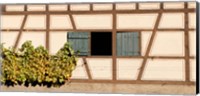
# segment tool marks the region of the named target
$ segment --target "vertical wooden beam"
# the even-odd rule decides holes
[[[49,9],[49,7],[50,6],[46,5],[46,12],[47,10],[46,19],[46,48],[49,52],[50,51],[49,48],[50,41],[49,43],[50,37],[50,33],[49,35],[50,31],[49,32],[50,28],[50,14],[48,13]]]
[[[93,4],[90,4],[90,11],[93,11]]]
[[[76,30],[76,26],[71,12],[70,3],[68,6],[68,10],[70,19],[73,29],[74,30]]]
[[[87,75],[90,81],[91,79],[92,81],[92,78],[89,68],[86,58],[84,56],[83,60],[86,71]]]
[[[136,3],[136,10],[139,10],[139,3]]]
[[[186,81],[190,81],[190,66],[189,57],[190,53],[189,44],[189,26],[188,25],[189,21],[188,18],[189,20],[188,13],[189,12],[185,12],[184,14],[185,16],[184,17],[185,23],[184,21],[185,27],[184,25],[185,29],[184,35],[185,39],[185,79]],[[187,2],[185,2],[185,9],[187,9],[188,5],[187,6]]]
[[[0,6],[1,8],[1,12],[6,12],[6,5],[2,5]]]
[[[140,69],[137,79],[137,80],[141,80],[142,74],[143,76],[144,69],[146,65],[147,60],[152,46],[153,42],[154,39],[159,25],[160,19],[161,21],[162,12],[158,13],[158,16],[155,24],[153,30],[149,43],[144,57],[141,68]]]
[[[26,14],[23,19],[20,29],[20,30],[16,39],[14,46],[14,50],[16,50],[19,43],[19,41],[21,37],[23,31],[27,18],[28,15]],[[25,12],[27,9],[27,5],[25,5]]]
[[[112,71],[113,73],[112,74],[113,78],[112,76],[113,80],[116,80],[117,74],[116,59],[116,54],[117,56],[116,51],[117,53],[116,46],[116,35],[117,33],[116,22],[117,24],[116,19],[116,6],[117,5],[113,4],[113,11],[112,16],[113,14],[112,23],[113,21],[112,25],[113,23],[112,32],[112,62],[113,60]]]

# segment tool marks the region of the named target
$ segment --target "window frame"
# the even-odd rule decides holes
[[[131,30],[125,31],[127,30],[122,31],[124,30],[116,31],[116,35],[117,33],[126,32],[137,32],[139,36],[138,37],[139,41],[138,39],[139,43],[138,41],[139,51],[139,55],[137,56],[118,56],[117,53],[117,37],[115,37],[116,39],[115,38],[116,42],[115,40],[116,44],[115,43],[116,47],[115,45],[116,49],[116,55],[113,55],[113,54],[109,56],[104,55],[106,56],[101,55],[97,56],[98,55],[91,55],[91,33],[94,32],[103,32],[101,33],[106,32],[111,32],[112,36],[113,35],[113,31],[112,30],[108,31],[104,30],[92,30],[88,31],[86,30],[82,31],[78,31],[74,30],[76,31],[68,31],[71,32],[77,32],[75,33],[83,32],[87,32],[88,34],[88,49],[89,47],[88,51],[88,55],[82,56],[84,55],[79,55],[80,58],[88,57],[93,58],[91,57],[98,58],[112,58],[114,56],[117,58],[122,58],[137,57],[135,58],[143,56],[142,55],[142,51],[141,53],[142,49],[142,43],[141,45],[142,41],[142,36],[141,31],[135,30]],[[112,38],[112,43],[114,43],[113,40]],[[113,51],[113,47],[112,50]]]

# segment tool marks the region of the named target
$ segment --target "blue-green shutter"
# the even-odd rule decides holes
[[[120,32],[118,33],[117,34],[117,56],[138,56],[139,54],[139,33],[137,32]]]
[[[68,42],[70,42],[72,46],[72,47],[75,51],[79,51],[80,52],[79,55],[88,55],[89,54],[88,41],[89,43],[88,39],[89,41],[88,37],[89,39],[89,33],[85,32],[68,32]]]

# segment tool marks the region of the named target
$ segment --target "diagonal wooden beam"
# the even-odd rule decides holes
[[[76,26],[74,20],[74,19],[71,12],[70,3],[68,6],[68,10],[71,23],[74,30],[76,30]]]
[[[50,14],[46,14],[46,48],[49,52],[49,47],[50,41],[49,43],[50,36],[49,31],[50,33],[49,29],[50,31]],[[50,6],[46,5],[46,11],[49,11],[49,7]]]
[[[86,58],[83,58],[83,60],[85,67],[89,80],[93,79],[92,78],[89,68]]]
[[[144,69],[146,65],[147,60],[152,46],[153,42],[154,39],[159,25],[161,19],[162,13],[161,11],[159,14],[158,12],[158,16],[155,24],[153,30],[152,35],[150,39],[150,41],[148,45],[147,50],[144,57],[141,68],[140,69],[137,79],[137,80],[141,80],[142,74],[143,76]]]
[[[19,41],[20,39],[24,28],[28,15],[25,15],[22,22],[19,32],[19,33],[16,39],[14,46],[14,50],[16,50],[19,43]],[[25,5],[25,12],[27,9],[27,5]]]
[[[186,81],[190,81],[190,64],[189,59],[190,61],[189,57],[190,53],[189,44],[189,29],[188,31],[189,27],[188,25],[189,21],[188,12],[183,13],[185,14],[184,18],[185,20],[184,24],[185,24],[184,28],[185,26],[185,30],[184,34],[185,38],[184,41],[185,39],[185,45],[184,43],[185,47],[185,79]],[[184,7],[185,5],[185,9],[187,9],[188,6],[187,3],[186,1]]]

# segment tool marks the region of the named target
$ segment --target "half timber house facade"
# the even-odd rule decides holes
[[[78,60],[78,64],[72,75],[72,82],[110,83],[150,84],[185,84],[194,85],[196,82],[196,16],[196,2],[130,2],[125,3],[121,2],[122,3],[89,3],[43,4],[8,4],[2,5],[1,22],[1,43],[5,43],[6,47],[12,46],[17,49],[21,44],[27,40],[31,40],[35,46],[42,45],[46,47],[51,54],[55,54],[63,45],[66,42],[71,42],[73,46],[74,50],[80,50],[80,55]]]

